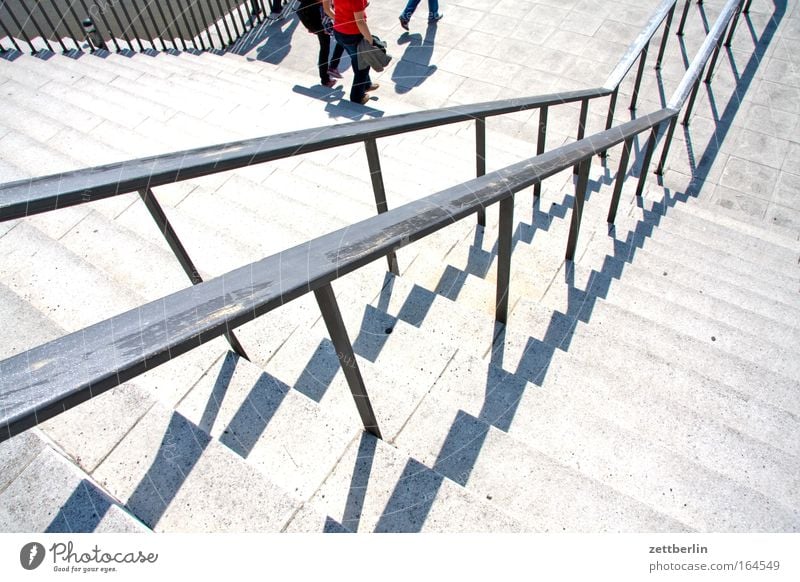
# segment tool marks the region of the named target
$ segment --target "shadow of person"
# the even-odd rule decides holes
[[[298,18],[289,18],[279,21],[272,21],[269,26],[264,28],[263,35],[266,36],[266,41],[256,49],[256,60],[273,64],[280,64],[288,54],[291,48],[291,41],[299,22]]]
[[[401,94],[407,93],[427,80],[438,68],[434,65],[429,65],[431,61],[437,28],[436,23],[432,23],[427,26],[424,38],[419,34],[410,34],[406,31],[398,38],[398,44],[408,44],[402,57],[396,65],[392,75],[396,93]]]

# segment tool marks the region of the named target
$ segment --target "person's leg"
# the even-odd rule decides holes
[[[347,35],[334,31],[335,38],[338,43],[342,44],[350,57],[352,67],[354,74],[354,78],[350,93],[350,100],[357,103],[362,103],[366,94],[366,89],[372,84],[369,75],[369,69],[359,70],[357,55],[357,50],[358,44],[363,37],[360,34],[356,35]]]
[[[400,20],[407,23],[410,19],[419,4],[421,0],[408,0],[407,4],[400,16]]]
[[[330,38],[323,30],[316,33],[320,46],[318,58],[318,68],[321,84],[328,85],[331,80],[328,73],[328,56],[330,52]]]
[[[438,0],[428,0],[429,13],[428,17],[429,21],[438,21],[442,16],[439,12],[439,5]]]
[[[329,68],[338,70],[341,58],[345,50],[343,45],[337,42],[334,42],[333,54],[329,64]]]

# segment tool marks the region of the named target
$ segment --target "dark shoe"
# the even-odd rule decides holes
[[[435,23],[442,19],[444,15],[442,14],[444,13],[436,13],[436,14],[429,16],[429,18],[428,22],[431,23]]]
[[[339,70],[336,68],[329,68],[328,72],[329,76],[333,78],[342,79],[343,77]]]
[[[404,19],[401,15],[401,17],[399,17],[399,21],[402,28],[407,31],[409,30],[409,20]]]
[[[370,98],[370,96],[365,94],[359,102],[360,104],[365,105],[369,102]]]
[[[336,85],[336,81],[334,79],[330,79],[326,82],[321,82],[321,85],[326,86],[324,87],[332,88]]]
[[[372,84],[364,91],[368,92],[377,90],[381,86],[378,84]]]

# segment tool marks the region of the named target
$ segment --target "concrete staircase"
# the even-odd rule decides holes
[[[633,199],[634,179],[626,183],[616,225],[610,231],[605,221],[617,153],[594,167],[575,263],[564,262],[574,178],[567,171],[545,182],[541,199],[517,194],[509,324],[493,324],[497,209],[490,209],[485,230],[467,219],[398,252],[401,276],[392,276],[379,261],[332,283],[385,439],[365,435],[313,297],[306,296],[235,331],[253,361],[236,358],[220,338],[0,445],[0,528],[4,531],[750,531],[800,531],[800,425],[798,232],[760,224],[704,205],[677,189],[649,180],[643,199]],[[236,139],[415,109],[408,102],[381,94],[377,110],[337,101],[343,90],[323,91],[303,70],[278,71],[235,55],[96,56],[0,59],[0,182]],[[187,286],[184,275],[137,196],[129,195],[0,224],[0,351],[3,358]],[[354,145],[156,189],[163,206],[204,277],[210,277],[375,214],[365,154]],[[378,140],[390,207],[474,176],[474,131],[470,123]],[[488,124],[489,170],[532,155],[523,119]],[[550,147],[570,137],[575,108],[554,109]]]

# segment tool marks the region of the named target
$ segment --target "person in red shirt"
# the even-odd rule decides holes
[[[343,46],[348,53],[350,57],[354,74],[354,78],[350,93],[350,100],[357,103],[366,104],[369,100],[368,92],[376,90],[379,86],[372,83],[369,74],[369,67],[359,70],[357,54],[359,42],[364,38],[369,44],[373,44],[373,39],[367,23],[366,8],[368,4],[367,0],[335,0],[335,11],[330,0],[323,0],[324,11],[334,20],[334,36],[337,42]]]

